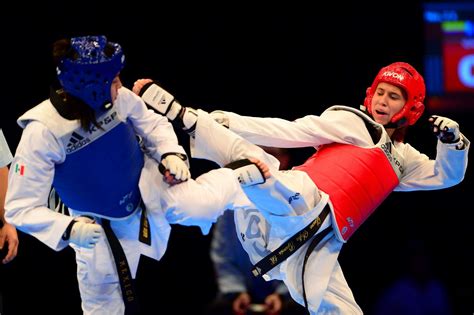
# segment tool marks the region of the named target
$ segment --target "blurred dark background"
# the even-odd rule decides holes
[[[356,107],[363,102],[365,91],[381,67],[396,61],[409,62],[424,74],[424,31],[421,0],[407,3],[382,2],[372,5],[363,2],[311,4],[260,5],[235,2],[210,6],[175,2],[172,6],[157,1],[150,3],[108,4],[86,3],[25,5],[17,2],[1,12],[1,73],[3,86],[1,124],[13,153],[22,133],[15,121],[22,113],[48,97],[49,86],[55,75],[50,56],[51,44],[59,38],[91,34],[105,34],[112,41],[119,42],[125,51],[127,64],[121,75],[126,86],[130,87],[136,78],[154,77],[184,104],[208,110],[223,109],[254,116],[273,116],[292,119],[308,114],[318,114],[331,105],[342,104]],[[382,292],[402,274],[413,242],[420,243],[429,255],[434,275],[446,288],[453,314],[470,314],[474,311],[473,276],[473,214],[469,193],[473,193],[473,173],[470,165],[464,181],[456,187],[434,192],[393,193],[345,245],[340,256],[340,263],[356,298],[365,313],[371,314]],[[174,226],[166,255],[159,263],[144,257],[137,278],[144,310],[148,314],[202,314],[216,293],[216,283],[208,253],[211,234],[203,237],[197,228]],[[31,237],[20,232],[19,256],[10,264],[1,266],[0,288],[3,295],[3,314],[27,314],[29,309],[50,314],[81,314],[73,251],[68,249],[57,253]],[[407,141],[434,159],[436,139],[430,132],[426,120],[433,111],[428,107],[418,125],[410,130]],[[461,109],[437,111],[458,121],[464,134],[473,139],[474,103]],[[212,167],[212,163],[192,160],[192,171],[195,176]],[[295,163],[302,162],[312,149],[292,150]],[[184,146],[186,138],[180,135]]]

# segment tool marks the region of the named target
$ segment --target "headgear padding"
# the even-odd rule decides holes
[[[394,85],[402,89],[406,94],[407,99],[403,108],[396,114],[392,117],[391,122],[400,126],[413,125],[420,117],[424,111],[425,85],[423,78],[410,64],[402,62],[396,62],[385,67],[380,70],[373,82],[366,92],[366,97],[364,101],[364,105],[369,113],[372,114],[372,99],[379,83],[384,82]]]
[[[57,68],[58,79],[66,92],[80,99],[97,111],[104,110],[104,105],[111,102],[111,87],[113,80],[123,67],[125,58],[120,45],[116,43],[108,42],[105,36],[85,36],[79,37],[71,38],[71,48],[75,51],[61,60]]]

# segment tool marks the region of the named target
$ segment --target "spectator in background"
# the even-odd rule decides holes
[[[247,314],[251,312],[259,314],[272,314],[291,315],[306,314],[305,309],[294,301],[289,294],[288,290],[283,282],[278,280],[266,281],[260,277],[254,277],[251,271],[253,266],[247,254],[240,243],[236,230],[234,219],[234,211],[227,210],[218,220],[214,228],[210,254],[216,273],[218,289],[218,295],[210,307],[209,315],[227,315]],[[280,169],[289,169],[291,165],[291,157],[287,149],[268,147],[263,147],[265,151],[277,157],[280,162]],[[262,215],[256,210],[247,212],[254,222],[259,225],[267,225]],[[260,232],[264,227],[254,230],[253,237],[262,237]]]
[[[2,129],[0,127],[0,249],[2,252],[0,259],[2,259],[2,263],[5,264],[11,261],[16,257],[19,243],[18,235],[15,227],[5,221],[4,214],[4,209],[5,197],[8,185],[8,173],[9,171],[8,166],[11,162],[13,158],[5,138],[4,137]]]
[[[405,266],[404,274],[390,285],[381,295],[375,305],[374,315],[396,315],[400,314],[407,315],[448,315],[452,314],[450,304],[444,284],[434,276],[433,271],[431,257],[421,242],[412,240],[408,247],[408,260]]]
[[[5,221],[4,214],[4,207],[5,197],[8,185],[8,173],[9,171],[8,166],[11,162],[13,158],[1,128],[0,129],[0,258],[3,264],[9,263],[11,261],[16,257],[19,243],[18,234],[15,227]],[[0,289],[0,315],[3,311],[3,300],[2,296],[3,286]],[[0,279],[4,279],[3,275],[0,275]]]
[[[251,272],[253,266],[247,254],[241,245],[235,230],[234,211],[227,210],[218,220],[214,228],[210,254],[216,273],[218,288],[218,295],[212,304],[208,315],[243,315],[252,312],[259,314],[301,315],[306,314],[306,310],[292,299],[284,283],[278,280],[266,281],[260,277],[254,277]],[[248,212],[257,224],[267,224],[256,208],[254,212]],[[255,230],[255,237],[262,237],[260,230]]]

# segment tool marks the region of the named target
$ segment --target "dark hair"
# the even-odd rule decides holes
[[[391,137],[392,140],[399,142],[404,142],[405,137],[409,126],[404,126],[395,129]]]

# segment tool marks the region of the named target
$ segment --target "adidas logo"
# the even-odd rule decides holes
[[[245,180],[242,175],[239,175],[238,177],[238,181],[240,184],[241,185],[245,185],[247,184]]]
[[[385,152],[389,159],[391,159],[392,149],[392,144],[389,140],[389,142],[387,142],[381,145],[382,150]]]
[[[66,146],[66,152],[69,153],[73,152],[78,149],[84,146],[90,142],[91,141],[89,138],[85,138],[79,134],[75,132],[73,132]]]

